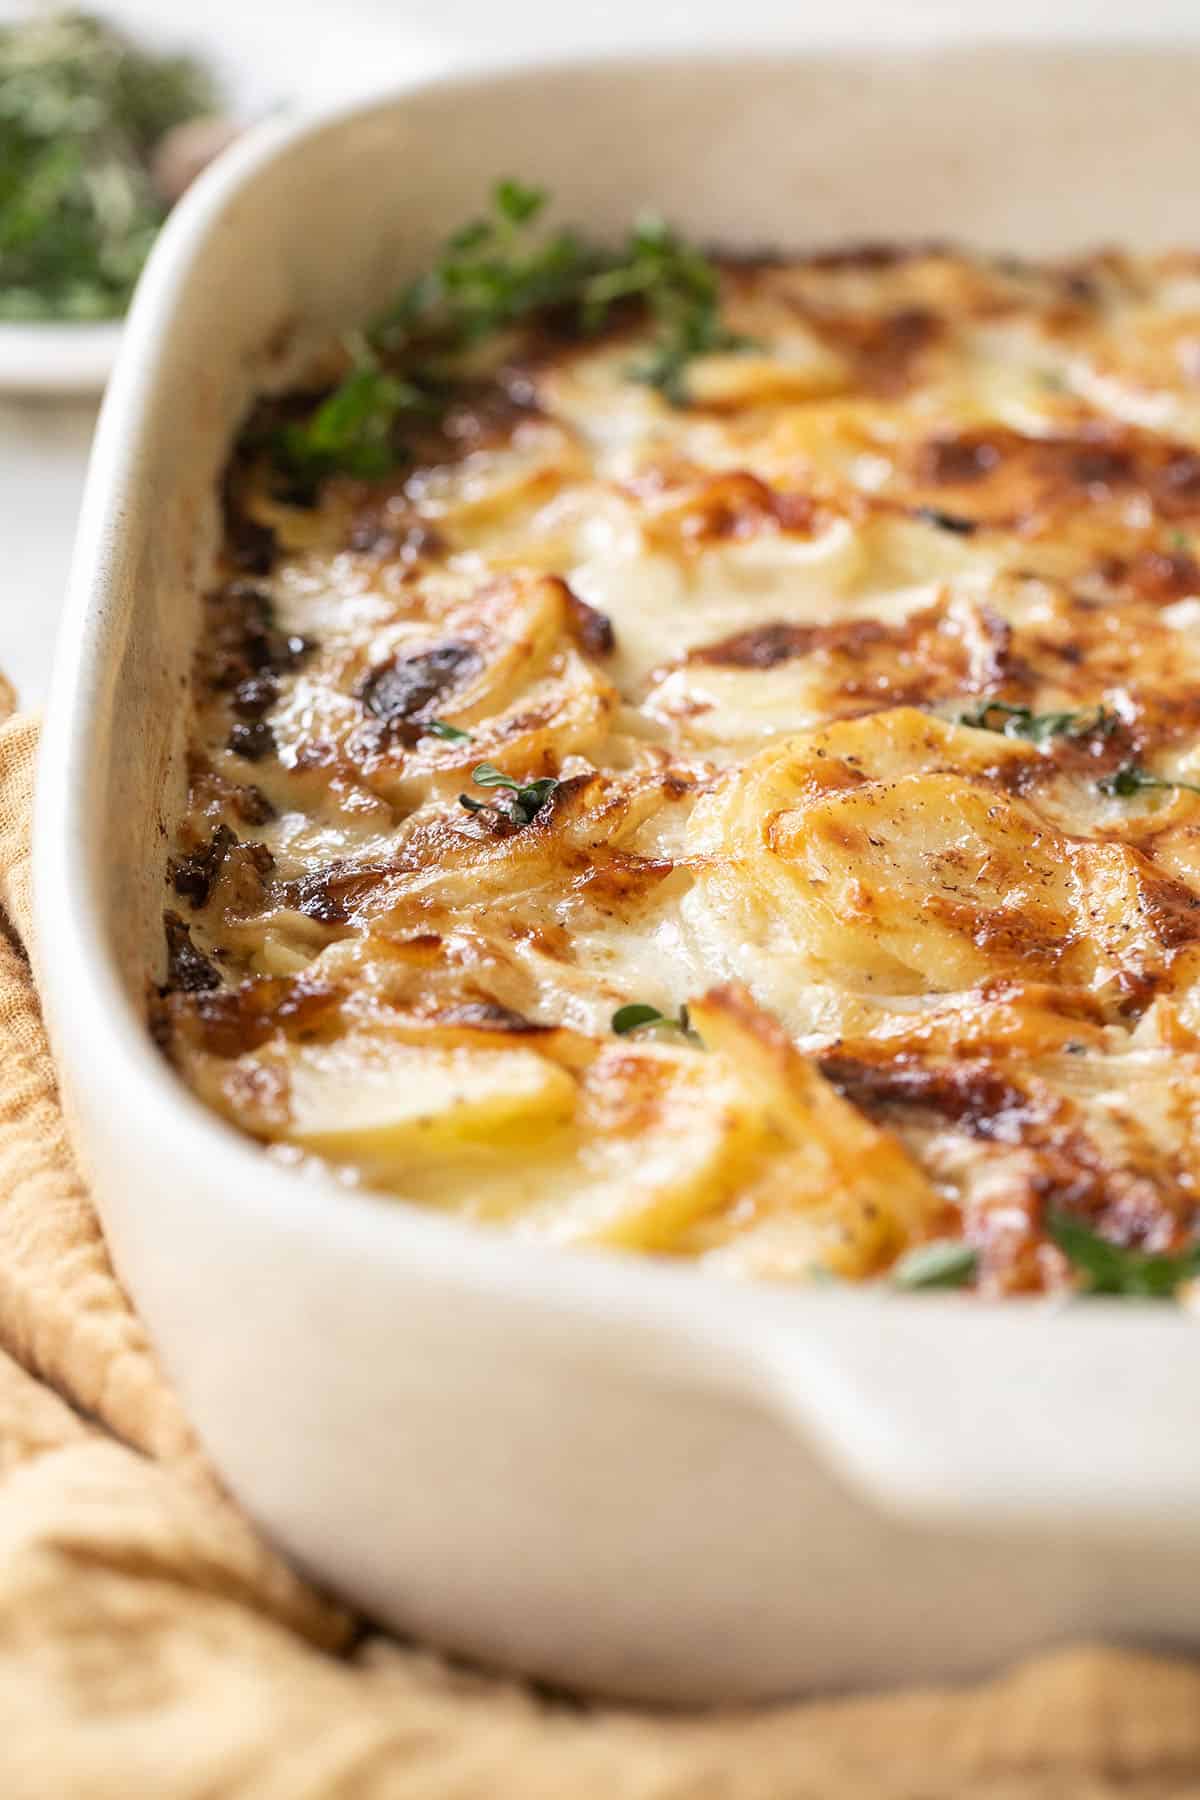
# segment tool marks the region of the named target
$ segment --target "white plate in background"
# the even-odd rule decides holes
[[[93,323],[42,322],[0,323],[0,392],[15,395],[51,395],[74,396],[97,395],[103,390],[116,358],[122,332],[122,320]]]

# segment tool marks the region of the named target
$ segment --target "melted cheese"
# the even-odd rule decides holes
[[[1068,1271],[1044,1233],[1045,1206],[1061,1199],[1118,1242],[1171,1249],[1195,1231],[1200,1070],[1200,798],[1185,785],[1113,793],[1115,772],[1133,764],[1170,784],[1200,780],[1200,269],[1185,257],[1031,266],[942,253],[867,253],[725,269],[723,310],[755,348],[694,363],[689,407],[675,409],[629,378],[637,332],[586,346],[506,343],[480,365],[485,385],[385,483],[327,482],[315,511],[280,503],[256,471],[239,473],[241,507],[278,537],[270,573],[238,580],[234,539],[197,662],[191,798],[169,874],[174,956],[162,1023],[176,1064],[213,1106],[262,1141],[408,1199],[554,1239],[689,1256],[737,1274],[870,1276],[924,1238],[962,1234],[977,1248],[986,1291],[1059,1285]],[[483,759],[523,784],[549,775],[559,786],[531,822],[512,824],[504,791],[471,785]],[[1005,733],[989,702],[1103,722],[1031,739]],[[692,1024],[613,1037],[613,1011],[635,1000]]]

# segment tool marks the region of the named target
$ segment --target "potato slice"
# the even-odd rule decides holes
[[[496,1050],[420,1047],[364,1034],[329,1043],[294,1046],[288,1054],[289,1092],[288,1121],[282,1135],[306,1150],[383,1170],[425,1155],[440,1156],[458,1147],[490,1140],[514,1127],[546,1129],[569,1121],[575,1105],[576,1085],[566,1071],[528,1049]]]
[[[715,1058],[726,1063],[762,1109],[764,1157],[760,1168],[739,1189],[735,1207],[709,1220],[683,1247],[692,1252],[716,1251],[714,1260],[744,1274],[792,1276],[815,1264],[847,1276],[865,1276],[892,1259],[906,1244],[926,1234],[941,1202],[929,1182],[894,1135],[876,1126],[832,1087],[817,1068],[795,1050],[780,1025],[741,988],[729,985],[712,991],[690,1008],[692,1022]]]
[[[941,1202],[897,1138],[871,1123],[795,1051],[782,1029],[742,988],[716,989],[692,1006],[692,1022],[707,1045],[707,1053],[654,1045],[619,1046],[601,1054],[585,1079],[578,1117],[582,1137],[576,1170],[554,1201],[521,1215],[524,1227],[562,1240],[673,1252],[722,1252],[715,1259],[741,1272],[790,1276],[817,1264],[847,1275],[869,1274],[927,1232]]]
[[[752,1158],[761,1136],[760,1116],[731,1068],[697,1050],[618,1043],[600,1053],[585,1076],[578,1115],[581,1137],[574,1168],[564,1172],[563,1190],[522,1215],[521,1223],[538,1234],[563,1242],[590,1243],[648,1250],[669,1248],[686,1225],[727,1198]]]
[[[893,997],[939,996],[1003,976],[1075,985],[1092,978],[1073,885],[1069,839],[1031,805],[1008,794],[999,778],[1018,779],[1038,751],[995,734],[952,725],[905,706],[785,740],[764,750],[693,812],[688,848],[706,859],[695,889],[683,902],[684,916],[710,969],[746,980],[776,1006],[791,1031],[855,1029],[853,1001],[884,1005]],[[818,1015],[814,995],[828,989],[826,1011]]]

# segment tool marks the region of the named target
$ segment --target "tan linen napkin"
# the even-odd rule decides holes
[[[982,1686],[686,1717],[553,1704],[509,1680],[458,1671],[430,1654],[376,1635],[353,1635],[352,1622],[293,1575],[233,1508],[204,1462],[109,1261],[97,1218],[71,1158],[30,968],[29,814],[37,729],[19,716],[0,725],[0,1797],[4,1800],[177,1800],[327,1800],[887,1800],[1174,1800],[1200,1796],[1200,1670],[1183,1662],[1095,1649],[1062,1650]],[[12,706],[0,683],[0,716]]]

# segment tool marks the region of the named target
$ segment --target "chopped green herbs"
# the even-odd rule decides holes
[[[1051,1212],[1045,1226],[1050,1237],[1073,1265],[1085,1293],[1146,1299],[1171,1299],[1183,1283],[1200,1276],[1200,1245],[1179,1254],[1150,1253],[1124,1248],[1109,1242],[1080,1221],[1064,1214]]]
[[[1118,716],[1101,705],[1091,709],[1072,711],[1054,711],[1036,714],[1029,708],[998,701],[988,701],[973,711],[960,715],[959,722],[965,725],[1024,739],[1040,745],[1059,735],[1076,741],[1090,736],[1109,737],[1120,724]]]
[[[315,479],[335,470],[367,479],[385,474],[394,463],[393,438],[397,423],[404,414],[429,416],[431,401],[416,386],[383,370],[363,339],[358,365],[305,422],[284,427],[279,446],[282,458],[291,470]]]
[[[686,243],[661,220],[646,217],[633,228],[623,260],[604,274],[593,277],[584,290],[583,328],[596,329],[615,300],[638,296],[646,302],[656,327],[656,341],[648,359],[630,369],[632,378],[655,388],[674,406],[687,405],[686,371],[693,358],[717,352],[749,348],[749,340],[727,331],[720,318],[718,273],[708,259]]]
[[[520,783],[489,762],[481,762],[472,770],[472,780],[481,787],[506,789],[512,795],[504,810],[515,825],[522,827],[530,824],[560,784],[556,778],[544,777],[526,784]],[[489,804],[466,794],[460,794],[459,801],[469,812],[480,812]]]
[[[804,1273],[810,1284],[817,1286],[842,1286],[842,1278],[826,1265],[817,1263],[809,1266]]]
[[[623,1035],[648,1025],[673,1024],[657,1007],[644,1003],[629,1003],[614,1011],[611,1021],[611,1028],[616,1035]]]
[[[1101,793],[1111,797],[1128,798],[1142,791],[1151,790],[1200,792],[1200,784],[1155,776],[1136,763],[1127,763],[1113,773],[1098,780],[1096,786]]]
[[[720,320],[718,271],[706,257],[658,219],[642,218],[617,248],[592,245],[569,227],[545,232],[538,227],[549,196],[540,189],[507,179],[493,189],[491,213],[453,232],[430,270],[409,282],[394,302],[349,344],[352,370],[306,420],[291,425],[275,440],[274,454],[287,469],[316,477],[338,470],[367,479],[384,473],[403,457],[404,426],[443,415],[459,387],[456,358],[501,331],[535,321],[551,322],[571,335],[587,337],[603,329],[618,307],[639,306],[656,328],[650,354],[630,370],[631,378],[654,386],[675,406],[687,403],[686,372],[693,357],[746,347]]]
[[[427,734],[449,742],[469,742],[471,734],[443,720],[436,718],[424,722],[422,728]]]
[[[659,1009],[646,1003],[628,1003],[612,1013],[611,1028],[616,1035],[623,1035],[648,1027],[677,1031],[691,1041],[699,1043],[699,1036],[691,1027],[687,1005],[682,1005],[676,1018],[663,1014]]]
[[[928,506],[916,507],[914,516],[942,531],[963,536],[973,535],[979,528],[978,522],[964,515],[951,513],[941,509]]]
[[[950,1289],[966,1286],[973,1280],[978,1268],[978,1252],[969,1245],[953,1240],[936,1240],[916,1247],[900,1258],[891,1271],[892,1284],[906,1290]]]
[[[216,94],[208,75],[189,59],[146,55],[96,19],[65,13],[0,27],[0,320],[94,320],[118,317],[124,311],[167,206],[153,183],[149,162],[156,144],[171,127],[215,109]]]
[[[549,199],[544,191],[506,180],[493,190],[491,215],[463,226],[448,238],[431,270],[409,282],[394,302],[368,326],[369,341],[377,353],[394,357],[412,355],[427,366],[481,342],[502,329],[577,301],[581,288],[596,270],[598,254],[567,228],[548,235],[531,231]]]

